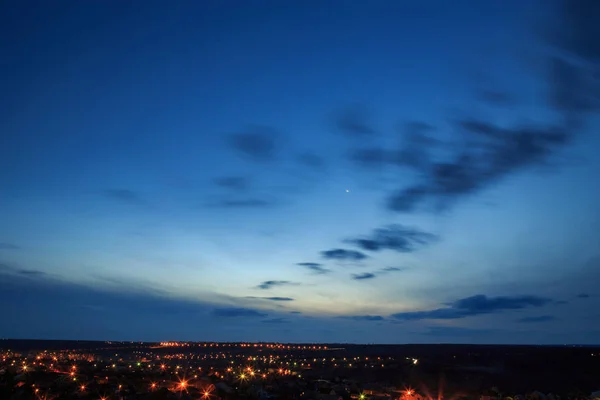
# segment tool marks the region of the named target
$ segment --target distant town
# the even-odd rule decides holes
[[[0,344],[0,399],[14,400],[21,399],[55,400],[66,399],[131,400],[156,399],[296,399],[335,400],[400,399],[405,400],[480,399],[525,400],[600,399],[600,348],[577,347],[429,345],[364,345],[245,343],[164,342],[160,343],[2,340]]]

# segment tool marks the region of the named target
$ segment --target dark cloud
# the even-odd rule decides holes
[[[425,167],[419,167],[419,183],[397,191],[388,199],[388,206],[391,210],[402,212],[415,210],[424,204],[440,209],[450,207],[456,200],[485,188],[505,177],[524,168],[544,162],[551,154],[565,145],[569,139],[567,131],[563,127],[541,126],[522,126],[511,128],[504,128],[485,121],[474,119],[467,119],[456,122],[457,128],[478,143],[468,143],[444,161],[430,161]]]
[[[295,299],[288,297],[266,297],[250,296],[246,296],[246,298],[251,299],[267,300],[272,301],[277,301],[281,302],[288,301],[294,301]]]
[[[370,168],[388,166],[419,168],[423,167],[428,164],[430,148],[439,147],[444,144],[430,135],[436,129],[432,125],[418,121],[412,121],[401,125],[399,129],[403,139],[396,148],[368,147],[353,150],[350,154],[350,159],[358,165],[362,167]]]
[[[4,317],[0,321],[0,331],[6,336],[16,338],[36,338],[70,340],[130,340],[159,341],[169,337],[178,340],[193,340],[200,335],[210,340],[241,341],[263,341],[302,340],[303,335],[290,339],[289,334],[278,332],[274,337],[272,331],[260,321],[267,319],[286,318],[291,322],[303,320],[285,310],[279,311],[263,311],[243,304],[249,301],[242,298],[227,298],[228,303],[233,300],[240,303],[221,304],[217,302],[176,298],[177,293],[163,292],[158,294],[146,290],[135,282],[126,282],[127,290],[121,287],[111,288],[95,284],[91,286],[73,283],[54,275],[21,275],[8,265],[0,264],[0,292],[6,298],[19,299],[17,307],[14,302],[0,301],[0,311]],[[327,341],[327,337],[311,337],[315,341]],[[331,318],[323,324],[335,324],[335,319]],[[212,296],[215,301],[219,296]],[[155,324],[158,319],[162,324]]]
[[[37,270],[25,269],[21,269],[14,271],[21,275],[28,276],[39,276],[46,275],[46,273],[42,271]]]
[[[541,315],[543,316],[527,317],[521,318],[517,320],[517,322],[522,323],[535,323],[552,321],[556,319],[556,318],[550,315]]]
[[[284,318],[278,317],[280,318],[273,318],[261,321],[262,323],[273,324],[278,324],[289,323],[290,321]]]
[[[245,177],[237,176],[229,176],[227,177],[223,177],[215,179],[214,183],[219,187],[234,190],[243,190],[247,189],[250,185],[249,184],[249,179]]]
[[[274,159],[277,147],[276,142],[277,133],[274,129],[267,127],[255,126],[250,128],[247,132],[235,134],[230,136],[230,143],[232,147],[242,155],[253,161],[260,162],[270,161]]]
[[[418,138],[418,140],[428,140],[426,136],[417,136],[420,135],[424,135],[436,130],[435,126],[425,122],[421,121],[409,121],[400,126],[399,130],[406,135],[410,137],[411,136],[414,138]]]
[[[381,272],[401,272],[406,270],[408,268],[396,267],[386,267],[382,269]]]
[[[317,274],[325,274],[331,272],[331,270],[326,268],[321,264],[320,263],[308,262],[304,262],[302,263],[297,263],[296,265],[304,267],[308,269]]]
[[[321,254],[323,258],[332,260],[343,261],[361,261],[367,258],[368,256],[358,251],[345,249],[331,249],[333,250],[322,251]]]
[[[441,326],[436,326],[434,327],[428,327],[426,332],[420,332],[420,334],[431,336],[436,336],[441,338],[464,337],[466,336],[469,337],[479,338],[485,335],[493,334],[494,333],[498,333],[498,331],[490,329],[479,329],[459,327]]]
[[[577,298],[584,299],[586,299],[590,297],[590,295],[585,293],[581,293],[577,295]]]
[[[345,319],[357,321],[383,321],[385,318],[381,316],[377,315],[359,315],[355,316],[341,316],[337,318],[344,319]]]
[[[19,271],[35,271],[31,269],[14,270],[10,279],[0,279],[0,292],[11,298],[19,298],[19,307],[9,302],[0,302],[0,310],[7,320],[0,320],[0,330],[14,337],[27,338],[33,335],[47,339],[81,339],[102,340],[110,337],[125,338],[138,337],[144,339],[156,340],[161,336],[171,334],[172,326],[179,326],[177,318],[183,315],[185,319],[202,319],[214,306],[206,303],[177,300],[141,292],[134,286],[128,284],[128,290],[111,290],[68,282],[57,277],[38,273],[19,273]],[[190,338],[198,332],[198,324],[186,333]],[[86,307],[85,313],[74,312],[73,307]],[[158,317],[164,322],[165,326],[156,326],[155,322]],[[96,312],[105,311],[100,320]],[[188,330],[187,326],[182,328],[182,332]]]
[[[218,201],[211,204],[212,206],[220,208],[268,208],[273,207],[277,204],[274,201],[265,199],[255,198],[245,198],[241,199],[222,199]]]
[[[560,21],[555,32],[553,43],[572,55],[577,57],[590,63],[596,63],[600,62],[600,28],[597,22],[600,15],[600,4],[594,0],[579,0],[575,1],[567,0],[561,0],[559,3],[561,7],[559,11]]]
[[[5,274],[15,275],[19,275],[25,277],[37,278],[38,277],[46,277],[47,274],[44,272],[39,270],[19,268],[15,266],[3,263],[0,263],[0,273]]]
[[[127,189],[108,189],[104,190],[103,194],[107,197],[124,203],[137,204],[143,203],[143,199],[137,192]]]
[[[15,250],[20,249],[20,247],[11,243],[1,242],[0,243],[0,250]]]
[[[357,104],[350,106],[338,113],[336,117],[336,126],[342,133],[353,136],[365,136],[372,135],[376,132],[370,121],[370,114],[367,109],[363,106]]]
[[[552,37],[552,45],[561,52],[551,51],[552,56],[544,56],[546,71],[537,75],[546,79],[547,95],[545,106],[552,115],[547,122],[498,124],[470,111],[464,117],[452,120],[447,142],[442,142],[432,138],[426,133],[431,129],[404,127],[405,141],[393,149],[367,147],[353,151],[351,158],[361,165],[390,165],[403,167],[415,173],[412,183],[404,184],[406,175],[398,173],[403,182],[386,199],[386,207],[395,212],[408,212],[424,209],[440,211],[449,208],[461,200],[501,183],[507,178],[533,167],[545,164],[582,134],[589,114],[600,111],[600,35],[597,21],[600,17],[599,4],[594,0],[569,1],[561,0],[562,9]],[[497,106],[512,104],[514,100],[509,94],[498,91],[483,90],[479,95]],[[515,121],[524,120],[515,107]]]
[[[300,164],[313,168],[318,169],[318,168],[322,168],[325,166],[325,162],[323,158],[319,156],[312,153],[305,153],[298,156],[298,160]]]
[[[229,307],[225,308],[217,308],[213,310],[212,315],[219,317],[233,318],[244,317],[266,317],[267,315],[266,313],[251,309],[234,307]]]
[[[514,310],[535,307],[540,307],[550,303],[552,300],[535,296],[511,296],[490,297],[483,295],[477,295],[458,300],[444,308],[424,311],[402,312],[391,315],[392,318],[405,321],[432,319],[458,319],[478,315],[502,312],[508,310]]]
[[[376,275],[372,273],[361,273],[359,274],[353,274],[352,277],[353,280],[363,280],[372,279],[376,277]]]
[[[280,280],[268,280],[270,281],[265,281],[258,285],[257,284],[257,288],[265,290],[270,289],[277,286],[283,286],[296,285],[298,284],[290,281]]]
[[[352,275],[352,279],[357,280],[361,280],[372,279],[384,274],[389,273],[396,272],[400,272],[406,270],[406,268],[392,267],[387,267],[374,272],[368,273],[354,274]]]
[[[396,224],[374,230],[371,235],[366,237],[346,240],[357,246],[363,250],[370,251],[391,250],[399,252],[412,252],[423,246],[426,246],[438,238],[433,234],[420,231],[416,229]]]
[[[514,106],[517,102],[516,97],[512,94],[501,90],[481,89],[478,93],[478,98],[491,105],[498,106]]]

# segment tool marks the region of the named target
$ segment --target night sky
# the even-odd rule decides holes
[[[597,0],[305,1],[122,1],[6,1],[0,7],[0,338],[170,340],[396,343],[597,343],[600,336],[600,157],[600,23],[600,4]]]

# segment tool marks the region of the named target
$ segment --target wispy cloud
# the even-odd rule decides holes
[[[500,90],[496,90],[487,88],[483,88],[478,91],[478,98],[494,106],[499,106],[504,107],[513,106],[517,104],[517,99],[515,95],[506,91]]]
[[[322,257],[326,259],[334,260],[339,261],[361,261],[369,257],[361,252],[355,250],[351,250],[338,248],[339,249],[334,249],[321,252]]]
[[[249,296],[246,296],[246,298],[250,299],[254,299],[265,300],[283,302],[290,301],[294,301],[295,299],[288,297],[279,297],[275,296],[271,297]]]
[[[304,267],[317,274],[325,274],[331,272],[331,270],[324,267],[322,264],[313,262],[303,262],[301,263],[297,263],[296,265]]]
[[[434,336],[446,339],[456,337],[477,337],[486,336],[490,334],[496,334],[499,332],[497,330],[489,329],[480,329],[460,327],[440,326],[436,326],[432,327],[428,327],[426,331],[419,334]]]
[[[372,279],[385,274],[396,272],[401,272],[405,270],[406,270],[406,268],[394,267],[385,267],[385,268],[378,270],[374,272],[367,273],[355,274],[352,275],[352,279],[357,280],[361,280]]]
[[[20,269],[16,270],[16,272],[21,275],[28,276],[41,276],[46,275],[46,273],[42,271],[29,269]]]
[[[234,190],[244,190],[249,188],[250,184],[248,177],[236,176],[228,176],[224,177],[217,178],[214,182],[216,186],[227,189]]]
[[[217,308],[213,310],[212,315],[219,317],[231,318],[248,317],[256,318],[257,317],[266,317],[267,315],[266,313],[252,309],[244,308],[229,307],[227,308]]]
[[[352,277],[353,280],[363,280],[372,279],[376,277],[376,275],[372,273],[361,273],[359,274],[353,274]]]
[[[272,128],[264,126],[254,126],[249,128],[246,132],[234,134],[230,136],[230,144],[238,153],[250,159],[251,161],[262,162],[270,161],[274,159],[277,147],[276,140],[277,135],[276,131]]]
[[[380,273],[396,272],[400,272],[408,270],[406,269],[408,268],[400,267],[386,267],[381,270],[380,269]]]
[[[430,204],[439,209],[449,207],[456,200],[486,188],[507,176],[530,166],[543,162],[557,149],[562,147],[568,142],[569,136],[565,127],[545,126],[516,126],[512,128],[504,128],[474,117],[457,121],[455,125],[457,130],[472,139],[448,160],[440,161],[432,160],[426,165],[417,167],[420,180],[417,184],[397,191],[388,199],[388,205],[391,210],[404,212],[413,210],[425,204]]]
[[[47,277],[47,273],[39,270],[31,269],[20,268],[16,266],[4,263],[0,263],[0,273],[15,275],[20,275],[24,277],[36,278],[39,277]]]
[[[139,204],[143,203],[142,197],[136,192],[132,190],[126,189],[106,189],[103,193],[106,197],[124,203],[135,204]]]
[[[357,104],[353,104],[340,111],[336,116],[336,126],[344,134],[352,136],[367,136],[372,135],[376,132],[371,122],[371,116],[368,110],[364,106]]]
[[[410,212],[416,210],[444,210],[462,200],[500,183],[512,176],[539,165],[544,165],[583,134],[589,117],[600,110],[600,85],[597,72],[599,56],[597,17],[597,5],[594,0],[571,1],[562,0],[560,18],[544,40],[554,48],[539,59],[546,69],[538,75],[545,80],[547,97],[542,105],[551,116],[549,122],[521,123],[525,116],[515,107],[514,120],[502,125],[488,119],[485,115],[466,110],[463,117],[453,119],[451,123],[454,134],[446,136],[443,142],[432,136],[433,129],[407,129],[406,142],[393,149],[366,147],[356,150],[351,156],[359,165],[399,167],[413,173],[413,183],[406,186],[404,178],[389,195],[386,201],[386,208],[398,212]],[[486,88],[478,91],[476,98],[496,107],[513,106],[516,98],[508,93]],[[345,132],[371,132],[357,111],[342,119]]]
[[[524,296],[510,296],[490,297],[483,295],[477,295],[457,300],[446,307],[424,311],[400,312],[390,316],[398,320],[409,321],[431,319],[458,319],[472,316],[502,312],[508,310],[514,310],[535,307],[540,307],[552,302],[551,299],[528,295]]]
[[[400,252],[412,252],[435,241],[438,237],[430,233],[420,231],[414,228],[407,227],[397,224],[374,230],[371,235],[365,237],[346,240],[347,242],[353,244],[366,251],[371,251],[390,250]]]
[[[257,198],[237,198],[235,199],[222,199],[210,204],[215,207],[222,208],[269,208],[275,206],[276,204],[274,201],[265,199]]]
[[[256,286],[259,289],[267,290],[277,286],[283,286],[298,285],[298,283],[293,282],[285,280],[268,280],[270,281],[265,281]]]
[[[312,168],[317,169],[323,168],[325,165],[325,161],[322,157],[317,155],[313,153],[308,152],[302,154],[298,156],[298,162],[302,165]]]
[[[541,315],[543,316],[526,317],[518,319],[517,322],[522,323],[535,323],[552,321],[556,319],[554,316],[548,315]]]
[[[381,321],[385,320],[385,318],[381,316],[377,315],[357,315],[353,316],[343,316],[337,317],[341,319],[345,319],[357,321]]]
[[[271,324],[282,324],[289,323],[291,322],[287,319],[280,317],[278,318],[273,318],[261,321],[262,323]]]
[[[5,242],[0,242],[0,250],[16,250],[20,249],[20,247],[14,244]]]

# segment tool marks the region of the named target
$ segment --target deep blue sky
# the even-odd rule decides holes
[[[600,92],[600,10],[596,0],[572,1],[566,9],[560,1],[254,1],[120,1],[4,2],[0,9],[0,294],[0,337],[162,340],[245,340],[387,342],[593,343],[600,337],[600,239],[599,126]]]

